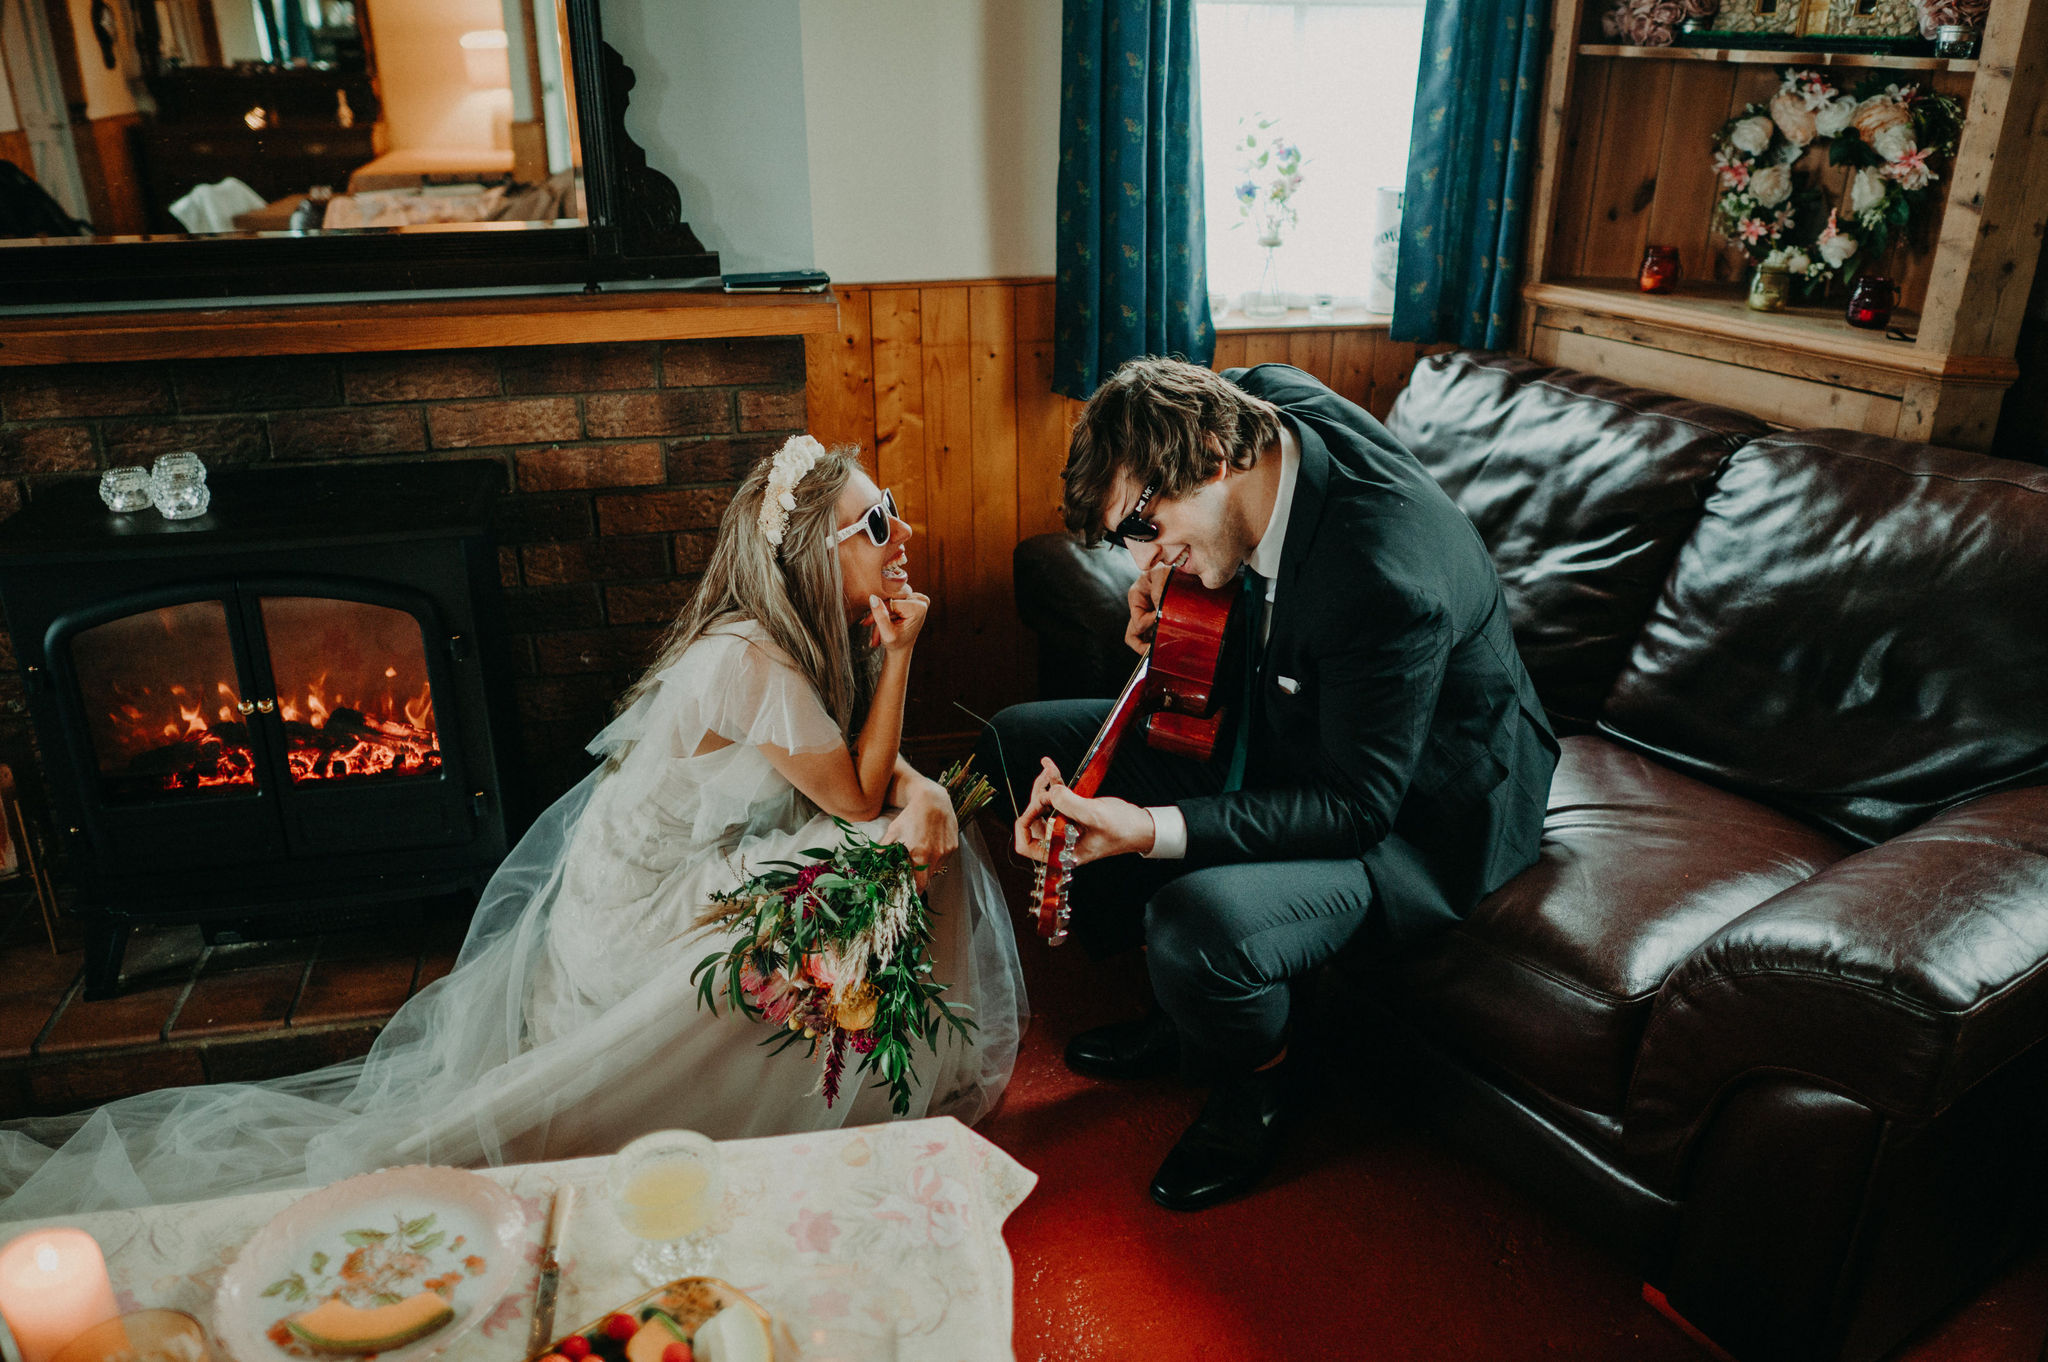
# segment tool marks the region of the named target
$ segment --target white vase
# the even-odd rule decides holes
[[[1283,318],[1288,310],[1286,296],[1279,283],[1277,253],[1282,243],[1278,235],[1259,238],[1258,244],[1265,250],[1260,278],[1256,286],[1243,297],[1243,312],[1247,318],[1267,320]]]
[[[1376,190],[1374,224],[1369,257],[1370,279],[1367,300],[1367,311],[1389,315],[1394,309],[1401,221],[1404,195],[1400,188],[1381,187]]]

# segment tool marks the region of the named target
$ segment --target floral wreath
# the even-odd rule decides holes
[[[811,435],[791,435],[773,456],[758,516],[760,530],[769,543],[779,550],[782,545],[790,513],[796,509],[795,488],[826,452],[824,446]]]
[[[1872,76],[1844,95],[1820,71],[1783,68],[1780,90],[1767,105],[1751,103],[1715,136],[1713,165],[1721,191],[1714,212],[1714,225],[1740,246],[1752,264],[1788,270],[1804,294],[1820,293],[1837,280],[1848,283],[1900,235],[1923,241],[1941,161],[1955,154],[1963,113],[1955,98]],[[1847,223],[1819,185],[1793,168],[1815,144],[1827,145],[1829,163],[1858,166],[1850,184]]]

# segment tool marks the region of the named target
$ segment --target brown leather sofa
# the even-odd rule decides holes
[[[2040,1234],[2048,1202],[2048,469],[1844,431],[1773,431],[1748,415],[1503,356],[1458,352],[1422,362],[1387,423],[1472,518],[1496,559],[1531,676],[1564,737],[1540,860],[1445,936],[1400,959],[1363,962],[1363,993],[1399,1042],[1389,1047],[1438,1127],[1602,1238],[1696,1327],[1743,1361],[1880,1358]],[[1017,550],[1019,608],[1061,665],[1058,691],[1100,691],[1129,665],[1113,644],[1129,562],[1048,535]]]

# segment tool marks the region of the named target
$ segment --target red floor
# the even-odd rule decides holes
[[[1119,1086],[1073,1076],[1059,1059],[1067,1037],[1084,1027],[1136,1013],[1141,981],[1134,962],[1091,962],[1076,947],[1049,950],[1026,930],[1020,940],[1035,1015],[1012,1086],[981,1132],[1041,1175],[1038,1186],[1009,1222],[1007,1235],[1016,1269],[1015,1349],[1020,1362],[1149,1359],[1371,1359],[1376,1362],[1516,1362],[1523,1359],[1622,1362],[1699,1362],[1707,1356],[1641,1299],[1641,1281],[1513,1188],[1360,1094],[1319,1111],[1305,1124],[1271,1185],[1251,1197],[1190,1216],[1160,1210],[1145,1194],[1152,1171],[1200,1105],[1196,1094],[1167,1079]],[[2048,1335],[2048,1243],[1894,1356],[1897,1362],[2035,1362]]]

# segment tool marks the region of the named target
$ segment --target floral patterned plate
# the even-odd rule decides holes
[[[362,1308],[391,1304],[428,1289],[444,1295],[456,1311],[449,1323],[413,1343],[377,1355],[385,1362],[417,1362],[443,1350],[483,1319],[513,1286],[524,1257],[525,1213],[516,1197],[488,1177],[451,1167],[409,1166],[357,1176],[309,1194],[276,1215],[246,1243],[223,1275],[214,1303],[214,1334],[236,1362],[282,1362],[282,1358],[317,1356],[287,1332],[283,1320],[335,1297]]]

